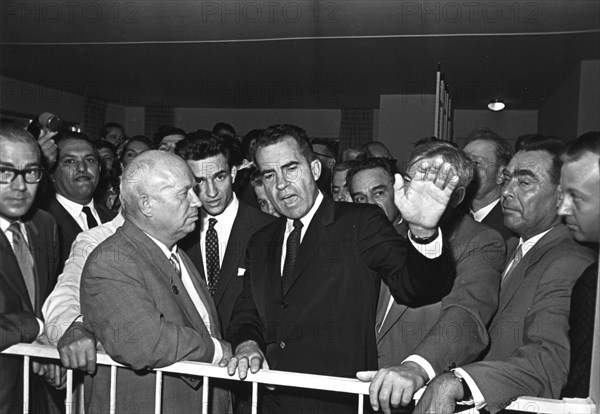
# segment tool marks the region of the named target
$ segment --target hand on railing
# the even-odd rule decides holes
[[[55,363],[47,362],[35,361],[35,359],[32,363],[32,369],[34,373],[38,375],[43,377],[46,382],[51,385],[58,389],[64,388],[66,384],[66,376],[67,370],[60,365]]]
[[[59,341],[57,347],[63,366],[70,369],[78,369],[87,371],[90,375],[96,371],[96,356],[97,354],[96,339],[93,334],[84,328],[83,322],[74,321],[69,327]]]
[[[451,414],[455,412],[456,401],[460,401],[464,396],[464,389],[462,384],[453,373],[445,373],[436,377],[428,384],[426,389],[413,412],[422,414],[427,413]]]
[[[428,376],[424,369],[416,363],[411,361],[407,361],[400,365],[380,369],[379,371],[361,371],[356,374],[357,378],[364,382],[371,382],[369,389],[369,396],[371,405],[376,412],[380,409],[386,414],[391,414],[391,407],[396,408],[400,405],[405,406],[413,402],[414,394],[426,384],[428,380]]]
[[[234,375],[237,369],[240,379],[243,380],[247,377],[248,367],[253,374],[254,374],[262,368],[264,371],[270,369],[264,355],[255,341],[246,341],[237,346],[235,354],[229,361],[222,361],[220,364],[221,368],[227,366],[227,371],[230,376]]]

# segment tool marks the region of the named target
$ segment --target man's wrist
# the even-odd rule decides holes
[[[460,384],[461,389],[462,391],[462,395],[459,399],[459,400],[464,401],[468,401],[473,399],[473,396],[471,391],[465,379],[453,371],[453,374]]]
[[[439,233],[437,227],[432,229],[428,229],[417,227],[410,226],[409,236],[411,240],[418,244],[428,244],[432,242],[437,238]]]

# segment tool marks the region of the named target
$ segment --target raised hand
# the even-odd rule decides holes
[[[434,161],[423,161],[415,168],[411,180],[407,182],[397,173],[395,177],[394,190],[395,194],[394,201],[402,216],[406,220],[417,237],[428,237],[433,233],[450,200],[452,194],[458,183],[458,177],[453,167],[448,163],[444,163],[441,158]],[[418,234],[421,229],[424,234]]]

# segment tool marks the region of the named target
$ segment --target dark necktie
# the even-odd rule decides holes
[[[181,279],[181,266],[178,258],[176,254],[175,253],[171,253],[169,260],[171,264],[175,270],[179,278]],[[171,288],[173,292],[176,296],[179,292],[177,286],[173,283],[173,279],[171,277],[170,282]]]
[[[35,310],[36,303],[35,299],[36,295],[35,290],[35,272],[33,256],[22,233],[18,222],[12,222],[8,228],[8,229],[13,235],[13,249],[26,286],[33,309]]]
[[[286,292],[289,287],[297,256],[300,248],[301,232],[303,225],[299,219],[295,219],[293,223],[294,228],[288,237],[286,244],[286,255],[282,275],[282,286],[283,292]]]
[[[91,229],[97,226],[98,226],[98,224],[93,215],[90,208],[87,206],[82,207],[82,212],[85,213],[88,227],[88,229]]]
[[[209,227],[206,234],[206,264],[208,280],[208,287],[212,296],[215,293],[219,275],[220,268],[219,251],[218,238],[217,233],[214,227],[217,222],[216,218],[209,218]]]

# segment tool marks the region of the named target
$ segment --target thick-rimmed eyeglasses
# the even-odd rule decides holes
[[[43,174],[43,170],[38,167],[32,167],[24,169],[18,169],[8,166],[0,165],[0,184],[8,184],[15,180],[19,175],[23,177],[24,181],[29,184],[39,183],[41,179]]]

